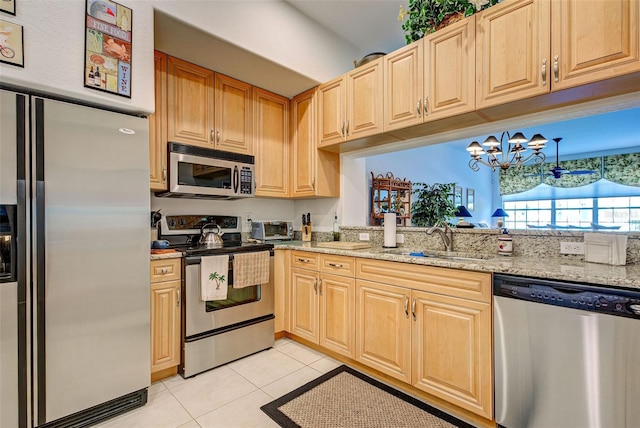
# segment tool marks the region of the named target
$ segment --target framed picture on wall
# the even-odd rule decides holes
[[[463,205],[463,188],[459,186],[455,185],[454,186],[454,193],[453,191],[454,205],[457,207],[461,205]]]
[[[467,198],[466,207],[469,211],[474,211],[475,207],[475,190],[470,188],[467,188],[466,195]]]
[[[86,0],[85,58],[84,65],[84,86],[96,90],[131,98],[132,52],[132,10],[111,0]]]
[[[16,15],[15,2],[17,0],[0,0],[0,11],[14,16]]]
[[[21,67],[24,67],[23,36],[23,26],[9,22],[8,21],[0,20],[0,62],[1,62]]]

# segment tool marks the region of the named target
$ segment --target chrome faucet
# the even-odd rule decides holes
[[[432,226],[426,233],[429,235],[433,234],[433,232],[437,232],[441,237],[446,251],[452,251],[453,243],[453,233],[451,229],[446,222],[444,223],[444,227]]]

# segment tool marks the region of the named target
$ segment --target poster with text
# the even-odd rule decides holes
[[[90,88],[131,98],[131,64],[132,42],[132,10],[109,0],[86,0],[85,66],[84,75],[84,86]]]

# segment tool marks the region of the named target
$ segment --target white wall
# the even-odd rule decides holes
[[[352,68],[353,59],[359,56],[357,48],[321,26],[282,0],[270,1],[195,1],[191,0],[173,1],[152,0],[154,7],[161,11],[204,31],[306,76],[320,82],[328,81]]]
[[[107,94],[84,87],[85,41],[85,0],[61,0],[55,1],[33,0],[18,0],[16,4],[16,16],[1,15],[3,19],[23,26],[24,40],[24,69],[0,62],[0,80],[4,83],[21,86],[43,92],[77,99],[134,112],[149,113],[154,109],[153,56],[153,10],[150,3],[140,0],[119,0],[118,3],[133,9],[131,98]]]
[[[491,226],[491,215],[494,209],[494,187],[492,183],[492,174],[490,168],[483,168],[476,173],[467,166],[470,157],[464,148],[444,143],[413,149],[366,157],[365,170],[368,184],[370,187],[370,171],[376,175],[391,172],[395,177],[409,180],[413,183],[420,182],[429,184],[440,183],[455,183],[463,188],[463,202],[466,206],[466,190],[470,188],[475,190],[475,210],[470,213],[474,216],[466,221],[473,222],[484,222]],[[368,195],[365,210],[369,208],[369,197]]]

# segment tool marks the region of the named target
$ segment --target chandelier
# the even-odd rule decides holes
[[[504,172],[511,167],[519,167],[533,159],[535,164],[542,164],[545,160],[545,155],[541,150],[544,148],[547,141],[541,134],[534,134],[530,141],[520,132],[516,132],[512,137],[508,131],[503,131],[499,141],[494,135],[489,136],[481,145],[476,141],[472,142],[466,149],[470,153],[471,159],[468,164],[471,169],[476,172],[480,170],[479,163],[490,167],[494,172],[498,167]],[[532,149],[531,153],[525,156],[526,149]],[[505,134],[507,138],[506,145],[503,142]],[[482,159],[482,155],[486,155],[486,159]]]

